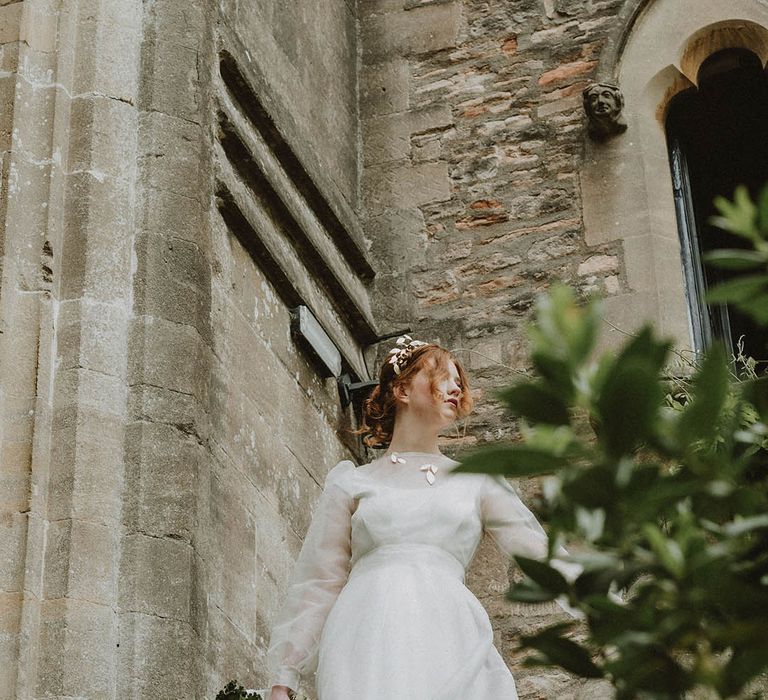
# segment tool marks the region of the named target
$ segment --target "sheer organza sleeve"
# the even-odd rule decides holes
[[[484,528],[491,536],[501,551],[508,557],[517,555],[541,560],[546,558],[548,549],[548,536],[533,514],[522,502],[520,498],[506,479],[498,475],[485,475],[485,480],[481,488],[479,505],[481,518]],[[550,564],[571,581],[575,580],[582,571],[582,567],[574,562],[564,561],[562,557],[568,557],[568,552],[562,547],[558,547]],[[570,614],[575,615],[575,611],[562,600],[558,600],[559,605]]]
[[[316,670],[319,640],[327,616],[348,578],[351,555],[351,517],[353,510],[352,498],[344,487],[346,478],[354,468],[354,464],[348,460],[339,463],[329,472],[289,582],[286,600],[274,623],[267,653],[267,665],[271,682],[269,687],[282,684],[297,692],[301,680],[310,678]]]

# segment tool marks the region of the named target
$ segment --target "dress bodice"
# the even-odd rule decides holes
[[[484,480],[480,474],[449,473],[458,463],[443,456],[411,453],[403,453],[406,463],[393,463],[385,459],[357,468],[350,475],[348,484],[355,507],[351,520],[351,569],[359,559],[379,546],[406,543],[431,545],[443,549],[452,555],[466,568],[470,562],[482,536],[482,525],[479,508],[480,488]],[[438,467],[434,484],[428,484],[420,467],[430,463]]]

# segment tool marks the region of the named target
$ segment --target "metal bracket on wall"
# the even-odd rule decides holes
[[[351,403],[360,406],[364,399],[368,397],[374,387],[378,385],[378,380],[374,380],[357,382],[352,382],[351,378],[347,373],[338,378],[338,382],[339,392],[342,408],[346,408]],[[379,343],[383,341],[394,337],[398,337],[411,332],[410,327],[399,331],[390,333],[380,336],[376,339],[375,343]]]
[[[349,374],[343,374],[338,380],[339,395],[342,407],[345,410],[350,403],[359,404],[370,394],[374,387],[378,385],[378,381],[374,380],[358,382],[352,382]]]

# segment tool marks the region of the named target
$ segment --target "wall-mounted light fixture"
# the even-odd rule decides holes
[[[377,379],[353,382],[349,374],[342,374],[342,356],[333,341],[324,330],[307,306],[300,305],[290,310],[292,335],[298,344],[313,358],[323,377],[333,376],[337,379],[340,401],[343,409],[354,403],[357,411],[364,401],[378,383]],[[378,337],[376,342],[399,336],[410,331],[410,328]]]
[[[324,377],[332,376],[337,378],[341,376],[342,370],[342,357],[334,343],[308,308],[303,304],[291,309],[291,331],[294,337],[304,350],[315,359]]]

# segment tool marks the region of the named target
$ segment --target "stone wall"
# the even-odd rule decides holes
[[[535,296],[557,280],[570,284],[584,293],[595,291],[611,297],[627,289],[620,242],[589,246],[584,238],[579,175],[586,139],[581,92],[596,72],[601,52],[619,30],[620,1],[581,2],[517,0],[414,2],[380,0],[361,4],[364,197],[367,230],[381,265],[376,288],[376,303],[386,323],[394,327],[411,325],[417,338],[435,340],[455,350],[470,368],[478,408],[465,427],[445,436],[445,448],[459,455],[463,447],[516,435],[515,423],[503,415],[489,392],[528,369],[525,330]],[[494,622],[497,643],[517,678],[521,698],[598,697],[602,690],[573,681],[565,674],[523,668],[514,650],[517,636],[556,619],[556,609],[512,606],[504,600],[508,570],[492,543],[485,540],[470,572],[469,585],[485,604]],[[535,494],[536,484],[520,484],[528,498]]]
[[[32,419],[28,413],[33,409],[35,358],[30,346],[36,341],[37,310],[35,300],[17,313],[17,324],[27,322],[27,332],[18,341],[18,346],[23,352],[12,371],[7,363],[0,362],[0,379],[3,391],[0,395],[0,464],[14,465],[0,471],[0,601],[0,659],[10,663],[0,663],[0,687],[12,688],[16,685],[18,647],[20,638],[23,568],[26,522],[22,513],[27,507],[29,488],[27,472],[30,459]],[[8,198],[16,83],[20,44],[21,3],[10,4],[4,3],[0,5],[0,223],[0,279],[8,274],[5,251],[10,243],[5,233],[5,226]],[[14,319],[3,319],[2,335],[6,332],[5,325]]]
[[[0,290],[0,486],[0,698],[211,697],[232,676],[253,687],[267,682],[262,660],[270,626],[328,468],[354,451],[334,379],[326,379],[291,339],[288,307],[302,301],[325,320],[345,354],[345,372],[363,372],[362,345],[370,339],[371,312],[364,280],[371,273],[353,207],[357,198],[357,50],[353,8],[343,3],[310,4],[290,17],[264,4],[222,3],[27,0],[22,3],[0,3],[2,180],[2,286]],[[244,77],[258,88],[268,140],[249,126],[251,117],[228,103],[219,69],[225,52],[237,55]],[[250,240],[223,219],[221,201],[226,184],[246,199]],[[222,111],[242,127],[250,156],[235,164],[223,150]],[[294,95],[320,89],[325,107],[310,114]],[[251,244],[257,239],[275,244],[273,266]],[[261,157],[262,187],[278,188],[268,197],[251,176]],[[300,231],[305,258],[294,251]]]
[[[359,134],[357,119],[357,37],[355,0],[318,0],[314,2],[298,2],[225,0],[219,3],[219,16],[227,34],[243,43],[243,58],[249,69],[262,76],[270,108],[291,143],[297,144],[306,160],[314,162],[313,176],[327,187],[329,198],[337,193],[352,207],[357,206]]]
[[[11,134],[4,144],[1,232],[3,259],[0,292],[0,403],[3,413],[0,441],[2,576],[2,652],[0,696],[18,699],[42,695],[106,697],[116,693],[119,662],[119,576],[122,530],[122,491],[126,465],[128,343],[132,293],[132,246],[134,241],[138,118],[137,110],[140,10],[134,2],[100,3],[98,7],[62,6],[52,0],[0,5],[0,24],[15,14],[13,35],[3,23],[4,54],[17,68],[5,95],[3,132]]]
[[[322,288],[323,254],[361,307],[368,307],[367,293],[340,247],[362,236],[355,211],[358,182],[357,143],[357,40],[353,5],[342,2],[288,3],[221,3],[216,28],[216,57],[227,56],[223,65],[214,67],[211,84],[212,114],[242,146],[236,148],[214,133],[213,177],[208,226],[210,231],[211,351],[206,409],[210,423],[200,538],[206,608],[202,655],[205,660],[205,697],[211,697],[232,677],[253,688],[268,685],[264,656],[274,618],[283,601],[285,587],[328,470],[341,459],[359,457],[343,431],[351,425],[348,412],[341,409],[335,379],[323,377],[292,339],[289,309],[299,295],[351,355],[359,354],[355,333],[339,320],[334,294]],[[304,246],[311,238],[322,250],[314,261],[295,254],[291,228],[299,228]],[[213,197],[229,201],[226,208],[217,207]],[[233,215],[229,204],[239,207],[242,220]],[[236,72],[244,84],[235,86],[231,73]],[[262,114],[251,109],[257,100]]]
[[[458,455],[464,447],[517,434],[490,393],[527,366],[524,330],[535,295],[557,280],[606,295],[630,322],[664,310],[650,302],[632,319],[627,312],[642,269],[620,236],[602,234],[601,183],[622,170],[620,158],[601,171],[599,153],[586,144],[580,92],[592,76],[615,73],[630,23],[647,3],[640,0],[333,0],[297,3],[106,0],[0,0],[0,602],[0,699],[43,697],[211,697],[230,677],[256,688],[267,682],[263,659],[269,631],[327,471],[341,458],[367,459],[347,433],[353,418],[339,403],[336,384],[293,340],[289,310],[301,302],[311,308],[342,353],[344,370],[360,380],[392,341],[375,345],[376,336],[412,326],[414,335],[455,348],[471,370],[478,407],[466,430],[445,435],[444,449]],[[510,661],[523,698],[597,697],[603,692],[559,673],[525,670],[514,650],[516,636],[554,619],[555,608],[514,608],[504,601],[508,564],[485,541],[469,574],[469,585],[490,610],[498,646]],[[716,21],[723,3],[701,0],[702,22]],[[663,189],[663,158],[643,175]],[[747,13],[751,0],[733,0],[733,12]],[[535,495],[537,484],[520,484],[527,499]]]

